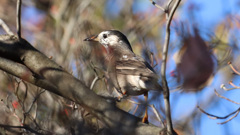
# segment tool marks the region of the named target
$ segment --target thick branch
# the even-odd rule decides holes
[[[49,83],[46,79],[39,77],[38,77],[31,72],[27,67],[19,63],[17,63],[8,59],[7,59],[0,57],[0,69],[19,78],[21,78],[26,81],[42,88],[52,91],[54,91],[54,93],[57,93],[58,91],[57,87],[51,83]],[[59,93],[58,94],[59,96]]]
[[[47,89],[49,91],[71,100],[83,106],[84,108],[97,117],[110,128],[113,133],[121,134],[158,134],[166,131],[157,127],[144,124],[142,124],[140,119],[119,109],[112,104],[108,102],[104,99],[98,96],[92,91],[88,88],[80,81],[67,72],[54,62],[38,51],[29,44],[26,40],[22,39],[18,40],[17,38],[4,36],[0,36],[0,57],[5,57],[1,59],[2,63],[11,63],[18,68],[22,69],[21,72],[15,72],[10,69],[4,68],[0,61],[0,67],[5,71],[43,88],[46,83],[37,83],[39,79],[44,82],[48,82],[47,84],[56,86],[52,88]],[[25,72],[30,75],[27,79],[21,76]],[[13,64],[13,60],[23,64]],[[11,59],[12,61],[6,61],[6,59]]]

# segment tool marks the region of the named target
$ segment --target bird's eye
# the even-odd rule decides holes
[[[107,38],[107,35],[105,34],[103,34],[103,38]]]

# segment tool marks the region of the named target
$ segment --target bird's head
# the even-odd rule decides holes
[[[126,49],[132,51],[131,45],[130,44],[128,40],[124,34],[123,35],[120,31],[114,30],[106,30],[108,31],[104,31],[95,36],[87,37],[89,38],[84,39],[84,41],[96,41],[100,43],[102,45],[107,49],[109,48],[116,49],[120,48],[126,50]]]

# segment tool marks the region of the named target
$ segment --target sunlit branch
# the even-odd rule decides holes
[[[92,90],[95,84],[99,79],[100,79],[97,75],[92,82],[90,88]]]
[[[170,0],[167,5],[167,9],[165,9],[155,3],[154,1],[150,0],[152,3],[152,4],[166,13],[166,17],[167,21],[166,30],[165,40],[163,48],[163,56],[161,68],[162,83],[163,89],[165,108],[166,119],[167,127],[168,134],[172,135],[173,134],[173,130],[171,116],[171,111],[169,97],[169,91],[168,84],[166,78],[166,64],[168,52],[169,43],[170,39],[170,25],[174,14],[177,8],[181,1],[182,0],[179,0],[175,1],[175,2],[172,9],[170,11],[170,6],[173,0]]]
[[[165,128],[164,122],[163,122],[161,117],[159,113],[155,107],[154,105],[149,105],[152,109],[154,113],[160,122],[163,128],[164,126]]]
[[[139,105],[136,105],[136,107],[133,112],[134,116],[136,114],[137,110],[139,107]]]
[[[149,0],[154,6],[158,8],[164,12],[166,12],[166,9],[157,4],[152,0]]]
[[[240,89],[240,87],[236,85],[231,81],[229,81],[229,84],[235,88],[236,89]]]
[[[170,6],[173,1],[174,0],[169,0],[167,5],[167,9],[170,9]]]
[[[240,104],[240,103],[234,101],[230,99],[220,95],[216,90],[214,90],[215,94],[219,97],[231,102],[236,104]]]
[[[220,88],[226,91],[234,90],[238,88],[226,88],[225,84],[221,84]]]
[[[10,35],[15,35],[13,33],[5,23],[1,18],[0,20],[0,24],[6,33]]]
[[[166,66],[168,51],[169,44],[170,38],[170,25],[174,14],[177,8],[181,1],[182,0],[177,0],[174,4],[172,9],[170,13],[165,16],[167,16],[167,20],[166,31],[165,40],[163,48],[163,56],[161,70],[162,82],[164,98],[165,108],[166,106],[165,112],[166,116],[167,128],[168,134],[172,135],[173,134],[173,130],[171,116],[171,111],[169,97],[169,91],[168,84],[166,78]]]
[[[228,62],[228,63],[230,67],[234,72],[235,73],[238,75],[240,75],[240,71],[239,73],[233,66],[231,62]]]

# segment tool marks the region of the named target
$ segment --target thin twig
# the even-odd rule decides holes
[[[22,107],[24,103],[22,102],[21,98],[20,98],[18,93],[20,88],[20,83],[23,81],[21,81],[17,82],[16,86],[17,85],[15,89],[16,89],[15,92],[15,94],[17,98],[19,103],[20,103],[21,107]]]
[[[239,105],[240,103],[234,101],[230,99],[220,95],[216,90],[214,90],[215,94],[219,97],[227,100],[231,102]]]
[[[145,103],[136,102],[132,100],[128,99],[126,100],[134,104],[139,105],[140,105]]]
[[[171,21],[176,10],[181,1],[182,0],[177,0],[174,4],[174,5],[169,15],[167,18],[167,22],[166,31],[165,40],[163,48],[163,58],[161,68],[162,83],[163,87],[164,101],[166,109],[165,110],[166,117],[167,127],[168,134],[172,135],[173,134],[173,130],[171,117],[171,113],[169,97],[169,90],[166,78],[166,65],[168,50],[169,43],[170,37],[170,27]]]
[[[164,122],[163,122],[161,117],[154,105],[147,104],[147,106],[151,107],[153,111],[154,115],[155,114],[162,126],[163,127],[165,127]],[[137,109],[138,109],[138,106],[142,104],[143,104],[145,103],[136,102],[130,99],[128,99],[126,100],[132,103],[137,105],[136,109],[135,109],[133,114],[135,114]]]
[[[22,81],[22,82],[25,86],[26,89],[24,95],[23,102],[22,100],[23,106],[22,107],[25,112],[25,104],[24,104],[28,94],[28,86],[26,82]]]
[[[234,90],[238,88],[226,88],[225,84],[221,84],[220,88],[226,91]]]
[[[163,122],[161,117],[160,116],[160,115],[154,105],[147,105],[151,107],[154,113],[160,122],[163,128],[164,126],[165,128],[164,122]]]
[[[228,62],[228,63],[230,67],[234,72],[235,73],[238,75],[240,75],[240,71],[239,73],[233,66],[231,62]]]
[[[168,11],[169,11],[171,3],[173,2],[173,0],[169,0],[167,6]]]
[[[33,106],[42,93],[43,93],[47,90],[43,90],[37,94],[32,102],[32,103],[29,108],[27,112],[25,112],[25,114],[29,114],[29,113],[31,110]]]
[[[224,124],[230,121],[238,115],[240,110],[238,109],[236,113],[234,113],[236,114],[232,116],[232,117],[225,121],[220,123],[216,123],[219,124]]]
[[[154,68],[158,65],[157,58],[151,51],[151,66]],[[154,66],[154,62],[155,60],[156,64]]]
[[[149,0],[152,4],[164,12],[166,12],[165,8],[164,8],[157,4],[152,0]]]
[[[90,88],[90,90],[92,90],[95,84],[99,79],[100,79],[97,75],[92,82]]]
[[[0,24],[6,33],[10,35],[14,35],[14,34],[9,28],[6,24],[1,18],[0,20]]]
[[[237,113],[235,112],[237,111],[235,111],[231,113],[226,116],[222,117],[218,116],[208,113],[201,108],[199,107],[201,106],[197,106],[198,109],[203,113],[209,116],[214,118],[215,119],[225,119],[232,115],[233,114]],[[239,107],[239,109],[240,109],[240,108]]]
[[[236,89],[240,89],[240,87],[236,85],[231,81],[229,81],[229,84],[235,88]]]
[[[218,116],[208,113],[198,106],[196,107],[203,113],[215,119],[226,119],[231,116],[232,116],[231,118],[221,123],[217,123],[220,124],[224,124],[228,122],[234,118],[239,114],[240,108],[240,107],[235,111],[227,115],[222,117]],[[236,114],[234,116],[231,115]]]
[[[18,0],[17,3],[17,17],[16,21],[17,29],[17,33],[19,40],[21,37],[21,8],[22,0]]]
[[[133,110],[133,115],[135,115],[135,113],[136,113],[139,106],[140,105],[136,105],[136,107],[134,111]]]

